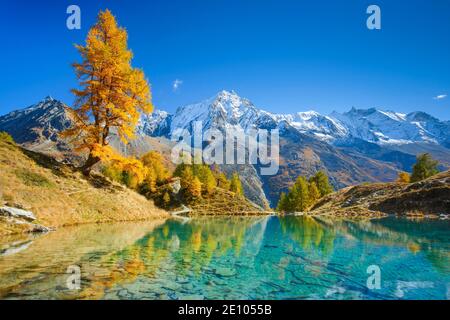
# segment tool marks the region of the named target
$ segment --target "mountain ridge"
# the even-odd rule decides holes
[[[208,121],[212,116],[226,118],[231,124],[240,125],[245,131],[270,121],[278,126],[285,122],[301,132],[314,135],[319,139],[332,143],[338,141],[355,138],[379,144],[402,144],[420,142],[424,142],[447,145],[450,140],[446,133],[450,130],[450,121],[442,121],[422,111],[417,111],[406,114],[374,108],[364,109],[353,108],[347,112],[339,113],[335,111],[328,115],[323,115],[315,111],[306,111],[287,114],[269,112],[256,107],[249,99],[239,97],[234,91],[223,90],[214,96],[198,103],[181,106],[172,114],[165,113],[164,118],[157,119],[151,115],[145,120],[152,123],[153,130],[148,130],[146,134],[153,135],[156,131],[170,136],[176,128],[187,128],[192,121]],[[159,129],[159,123],[169,129],[165,131]]]
[[[310,176],[321,170],[326,171],[336,189],[364,182],[384,182],[394,180],[399,171],[410,171],[415,159],[416,154],[423,150],[436,155],[443,164],[443,169],[450,167],[450,150],[447,145],[450,122],[441,121],[423,112],[416,112],[405,114],[375,109],[352,109],[345,113],[339,114],[335,112],[326,116],[313,111],[299,112],[292,114],[275,114],[256,107],[249,99],[242,98],[235,93],[223,90],[216,95],[201,102],[180,107],[172,114],[157,109],[151,114],[142,116],[136,128],[137,138],[126,147],[112,134],[111,144],[124,154],[139,155],[151,150],[161,150],[169,159],[170,149],[175,142],[170,141],[175,129],[185,129],[192,133],[192,125],[194,121],[203,121],[203,129],[215,128],[223,130],[228,127],[241,128],[245,131],[252,129],[280,129],[280,170],[275,176],[265,177],[258,173],[259,165],[222,165],[221,169],[227,173],[238,171],[242,174],[243,186],[248,198],[263,207],[268,202],[274,207],[281,191],[286,191],[298,175]],[[70,148],[58,137],[57,133],[69,127],[71,123],[63,103],[48,96],[42,101],[25,109],[12,112],[0,117],[0,130],[10,133],[16,141],[33,150],[45,153],[53,153],[55,149],[69,152]]]

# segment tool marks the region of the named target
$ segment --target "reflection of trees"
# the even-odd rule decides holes
[[[84,297],[101,298],[106,290],[115,286],[133,283],[140,277],[157,278],[161,277],[161,272],[166,273],[166,278],[177,277],[200,277],[202,273],[212,271],[208,267],[213,259],[229,255],[251,257],[256,257],[263,243],[270,243],[270,238],[264,238],[266,226],[268,219],[233,217],[207,217],[193,220],[185,225],[175,220],[170,220],[126,248],[108,255],[100,265],[107,265],[107,274],[102,277],[94,275],[88,289],[83,292]],[[302,280],[313,283],[318,274],[324,272],[330,274],[337,272],[334,264],[327,261],[334,249],[334,242],[338,233],[363,242],[394,246],[404,246],[414,253],[422,252],[438,271],[448,273],[449,257],[448,252],[444,247],[446,243],[439,235],[433,237],[432,231],[435,227],[423,227],[421,223],[416,228],[410,221],[393,219],[365,221],[331,220],[308,217],[279,217],[281,231],[300,246],[308,255],[290,250],[285,251],[279,262],[279,278],[283,280],[286,276],[300,282],[295,276],[300,269],[309,276]]]
[[[72,298],[75,293],[62,290],[58,291],[53,288],[66,288],[67,266],[76,265],[81,266],[83,286],[94,284],[84,282],[92,278],[101,279],[106,276],[110,277],[110,272],[96,267],[98,259],[108,265],[110,258],[115,258],[106,252],[119,252],[122,248],[126,248],[165,222],[161,220],[140,223],[94,224],[62,228],[37,238],[32,242],[28,249],[13,255],[0,259],[0,297],[23,292],[32,293],[34,297],[57,297]],[[26,270],[26,272],[18,272],[18,270]],[[112,273],[111,277],[118,277]]]
[[[441,273],[450,273],[450,255],[448,245],[448,232],[450,225],[448,221],[437,220],[415,221],[402,218],[388,218],[384,219],[355,221],[349,220],[340,220],[336,221],[324,218],[320,218],[321,222],[327,225],[332,225],[335,229],[341,233],[349,235],[365,243],[373,243],[378,245],[391,246],[399,246],[404,247],[414,254],[423,253],[425,258]]]
[[[159,230],[157,230],[153,233],[159,239],[161,239],[160,245],[162,249],[167,246],[167,241],[173,236],[179,237],[180,245],[177,251],[172,253],[176,264],[180,266],[179,270],[191,270],[198,274],[200,273],[203,267],[208,266],[213,257],[220,257],[232,252],[236,257],[240,255],[244,242],[247,231],[259,219],[255,218],[229,217],[230,218],[209,218],[204,218],[194,219],[191,223],[183,225],[176,221],[168,221],[166,225],[170,231],[166,234],[158,234]],[[185,268],[180,268],[182,263]]]
[[[446,249],[437,249],[431,248],[425,252],[425,256],[430,262],[440,273],[445,274],[450,274],[450,252]]]
[[[133,284],[132,288],[139,290],[141,283],[149,292],[163,282],[168,283],[188,280],[202,280],[203,273],[213,273],[239,256],[239,266],[247,265],[257,273],[267,275],[279,273],[279,279],[285,279],[305,285],[318,285],[318,274],[322,274],[319,280],[333,283],[335,275],[340,277],[341,267],[333,258],[338,246],[355,243],[351,241],[335,241],[337,235],[350,239],[357,239],[365,244],[374,244],[386,246],[404,246],[413,253],[422,255],[441,273],[448,274],[450,262],[448,246],[448,222],[438,221],[413,222],[402,219],[390,219],[363,221],[330,220],[325,218],[291,217],[278,218],[244,217],[209,217],[194,219],[185,225],[175,220],[170,220],[161,225],[126,224],[91,226],[60,230],[35,240],[28,250],[0,260],[0,282],[6,289],[0,296],[4,296],[18,292],[46,290],[41,296],[64,298],[101,298],[110,291],[117,292],[128,284]],[[57,291],[55,283],[64,287],[67,266],[72,264],[80,265],[82,270],[82,292]],[[61,282],[34,281],[40,274],[60,274],[63,278]],[[30,265],[38,267],[32,272],[21,274],[13,271],[27,269]],[[21,288],[23,281],[27,281],[27,286]],[[155,279],[149,281],[143,278]]]
[[[295,241],[306,251],[313,251],[318,248],[322,253],[329,254],[333,248],[333,243],[336,233],[339,233],[357,239],[362,242],[388,246],[401,246],[406,248],[414,254],[423,253],[425,258],[441,273],[450,273],[450,255],[448,245],[448,232],[450,225],[448,221],[433,220],[421,221],[413,221],[401,218],[400,219],[392,218],[373,220],[339,220],[321,217],[309,217],[288,217],[280,218],[280,222],[282,231]]]
[[[290,238],[296,242],[306,251],[314,251],[318,249],[322,253],[327,255],[331,253],[333,249],[333,245],[336,234],[334,229],[323,225],[316,221],[314,218],[306,216],[299,217],[287,216],[280,219],[281,228],[282,232],[288,234]]]
[[[397,245],[403,245],[410,242],[407,234],[397,232],[368,220],[340,220],[333,222],[333,226],[340,232],[366,243],[374,243],[380,245],[392,246]],[[415,247],[411,242],[411,248]]]
[[[102,278],[95,276],[87,289],[82,293],[82,297],[101,298],[106,289],[111,288],[116,285],[121,285],[134,282],[138,276],[154,278],[159,269],[170,264],[178,276],[185,276],[188,272],[192,272],[191,276],[199,276],[210,263],[213,257],[219,257],[230,253],[236,256],[240,255],[243,245],[247,242],[245,238],[248,230],[252,231],[252,227],[257,223],[261,222],[261,218],[245,218],[241,217],[213,218],[212,217],[195,219],[186,225],[174,220],[170,220],[133,244],[122,250],[113,253],[103,258],[109,270]],[[259,235],[260,240],[264,238]]]
[[[420,250],[431,264],[441,273],[446,274],[450,274],[450,265],[449,238],[450,222],[447,220],[427,220],[417,221],[406,219],[382,219],[384,220],[374,221],[374,224],[383,226],[395,232],[405,234],[409,243],[414,243]]]

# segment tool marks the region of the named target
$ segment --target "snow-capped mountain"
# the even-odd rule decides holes
[[[314,111],[304,112],[299,112],[295,114],[276,114],[265,111],[256,107],[250,100],[240,97],[233,91],[221,91],[217,95],[199,103],[183,106],[177,109],[173,115],[168,115],[166,112],[156,111],[150,116],[144,116],[141,121],[141,128],[145,128],[144,132],[151,135],[159,135],[162,131],[169,137],[178,129],[182,129],[191,130],[193,122],[200,121],[203,123],[203,129],[227,127],[232,126],[239,127],[245,130],[261,128],[274,128],[286,123],[300,131],[312,133],[325,140],[329,140],[335,137],[344,137],[347,133],[346,129],[338,122],[334,119],[327,116],[323,116]]]
[[[414,112],[409,114],[405,114],[380,110],[373,108],[365,110],[359,110],[354,108],[348,112],[341,114],[334,112],[331,116],[341,122],[347,130],[350,137],[357,138],[367,141],[379,144],[391,144],[398,145],[419,142],[423,142],[435,144],[445,144],[449,137],[450,127],[450,123],[441,121],[423,112]]]
[[[273,115],[277,122],[286,121],[291,126],[303,133],[314,135],[317,138],[324,141],[331,142],[335,140],[344,138],[349,135],[346,127],[342,125],[342,123],[331,117],[322,115],[314,111],[308,111],[306,112],[300,112],[293,114],[281,114]]]
[[[439,120],[423,112],[404,114],[376,109],[360,110],[354,108],[347,112],[322,115],[314,111],[299,112],[292,114],[271,113],[257,107],[249,100],[238,96],[235,92],[221,91],[216,95],[202,102],[179,107],[173,115],[163,111],[156,111],[149,115],[142,116],[137,128],[136,139],[124,146],[117,137],[111,136],[111,144],[124,154],[140,155],[151,150],[156,150],[166,155],[169,162],[173,143],[168,140],[177,129],[192,130],[194,121],[203,121],[203,129],[215,128],[221,130],[231,127],[246,129],[280,129],[280,146],[279,150],[280,162],[279,172],[273,176],[263,176],[259,174],[258,165],[225,165],[221,167],[228,175],[237,170],[241,176],[246,196],[254,202],[263,206],[268,201],[275,206],[281,191],[286,191],[297,175],[311,176],[319,170],[325,170],[336,188],[367,182],[390,181],[395,180],[399,171],[410,171],[418,153],[428,152],[440,162],[444,169],[450,167],[450,122]],[[71,148],[58,136],[59,132],[71,126],[71,122],[64,103],[48,97],[35,105],[0,117],[0,131],[8,131],[17,142],[29,149],[54,155],[63,152],[62,159],[71,158]]]
[[[142,135],[155,136],[165,136],[169,133],[170,127],[170,121],[172,117],[167,112],[159,110],[155,110],[152,114],[148,115],[142,115],[140,120],[137,126],[137,133]]]
[[[345,113],[334,112],[329,115],[322,115],[314,111],[300,112],[292,114],[276,114],[259,109],[247,99],[239,97],[235,92],[221,91],[217,95],[202,102],[181,107],[172,115],[158,111],[151,115],[144,118],[142,126],[146,128],[145,133],[152,135],[165,135],[170,137],[176,129],[185,129],[190,130],[194,121],[202,121],[204,130],[213,127],[238,126],[246,130],[265,127],[279,127],[286,123],[300,132],[331,143],[355,138],[382,145],[387,144],[397,145],[418,142],[447,145],[449,141],[450,121],[441,121],[423,112],[416,112],[405,114],[375,109],[359,110],[354,108]]]
[[[211,128],[218,128],[230,126],[235,126],[240,127],[246,130],[262,125],[261,120],[263,120],[268,113],[257,108],[248,100],[240,97],[234,92],[221,91],[215,96],[202,102],[185,106],[179,108],[171,118],[170,125],[169,136],[173,134],[176,129],[185,129],[190,130],[194,121],[202,121],[204,130]]]

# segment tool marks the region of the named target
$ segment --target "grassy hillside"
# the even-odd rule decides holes
[[[76,224],[155,219],[167,216],[166,212],[155,207],[153,203],[137,193],[117,184],[111,182],[103,177],[98,175],[88,179],[72,167],[60,163],[47,156],[23,149],[11,142],[0,140],[0,205],[7,205],[15,207],[21,207],[34,213],[37,218],[37,223],[52,228]],[[5,234],[26,231],[26,227],[8,224],[5,219],[0,219],[0,234]]]
[[[414,216],[450,214],[450,171],[446,171],[419,182],[413,183],[384,183],[368,184],[345,188],[324,198],[315,205],[311,210],[311,214],[316,215],[325,215],[351,217],[369,216],[374,217],[390,214]]]

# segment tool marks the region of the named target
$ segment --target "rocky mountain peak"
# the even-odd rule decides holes
[[[65,108],[65,104],[48,96],[39,102],[24,109],[15,111],[0,117],[0,131],[4,131],[9,132],[18,143],[28,143],[44,139],[56,140],[58,132],[67,128],[72,125]]]
[[[45,97],[43,101],[46,102],[51,102],[56,100],[50,95],[49,95]]]

